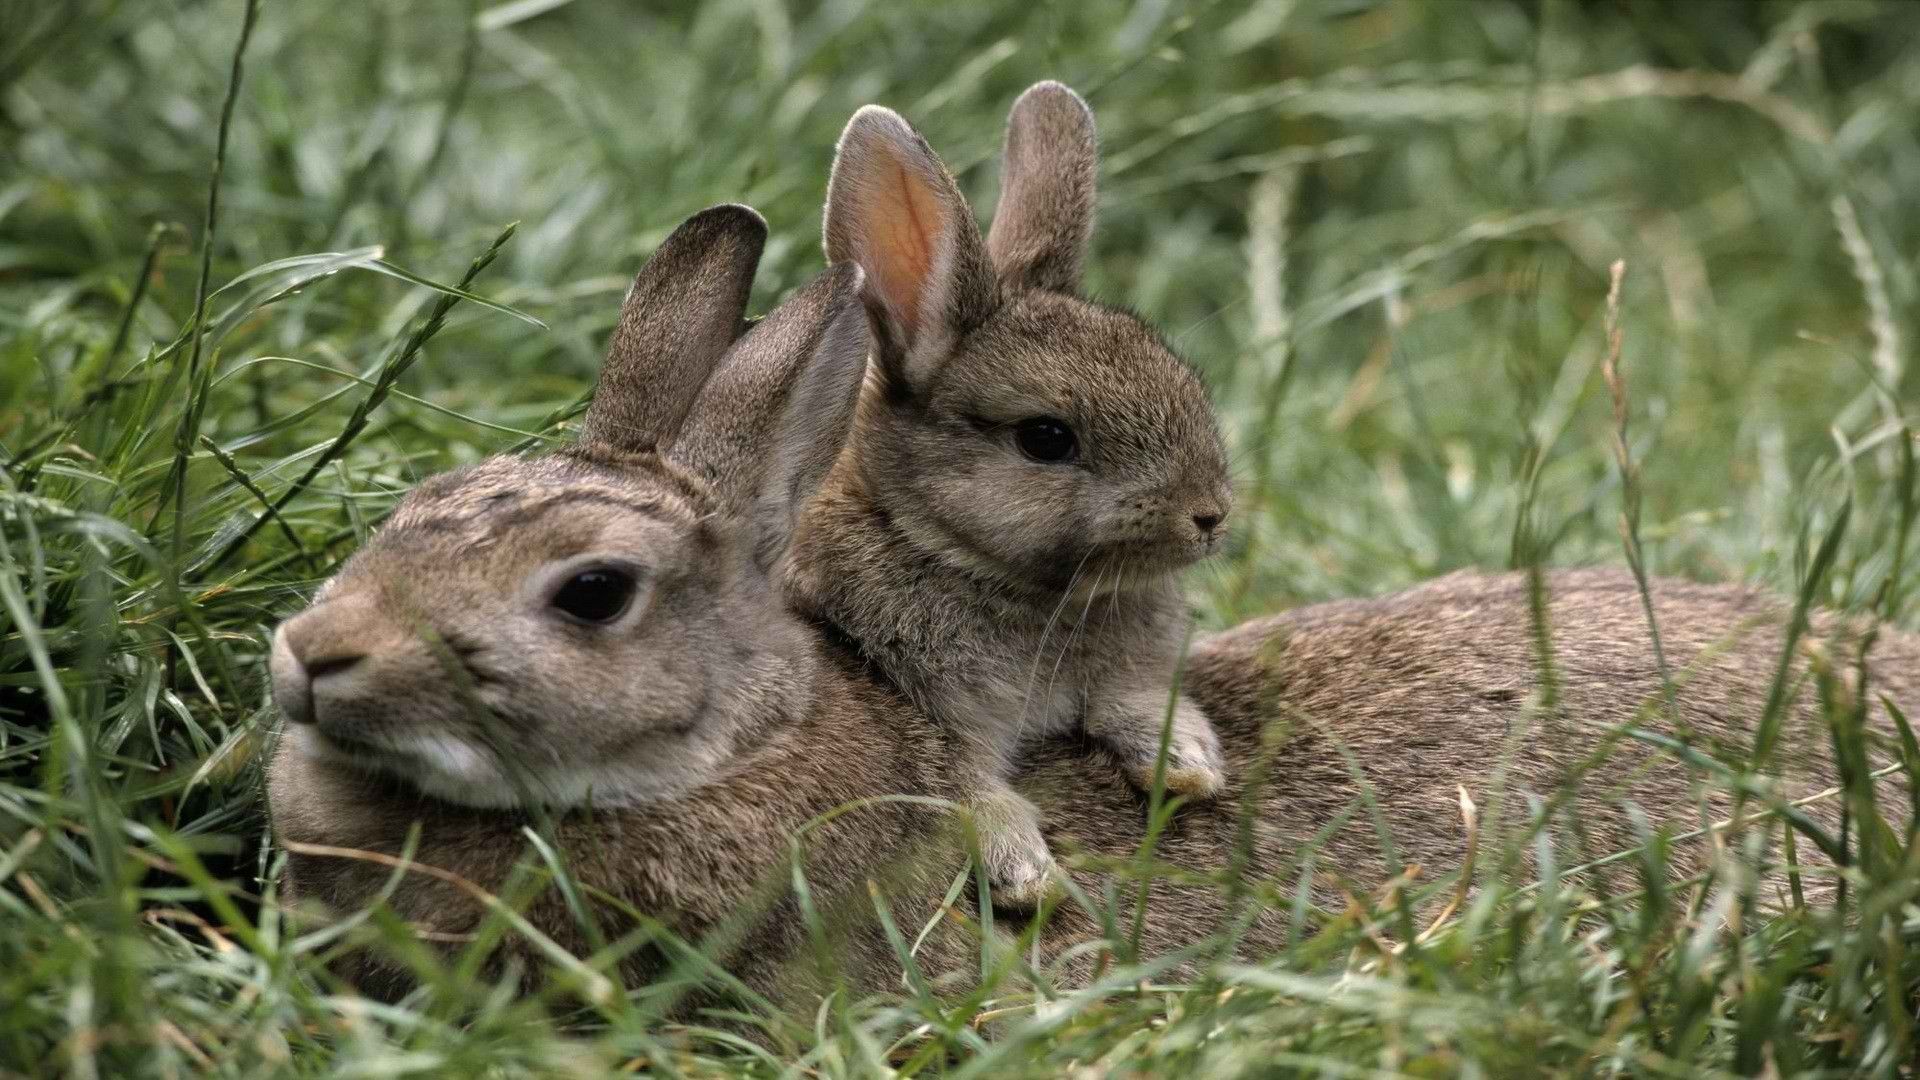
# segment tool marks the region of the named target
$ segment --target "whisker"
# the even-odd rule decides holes
[[[1022,708],[1015,728],[1016,734],[1024,729],[1031,704],[1033,688],[1037,680],[1037,674],[1051,630],[1072,594],[1074,584],[1078,581],[1086,563],[1094,551],[1090,547],[1074,569],[1059,601],[1044,627],[1042,636],[1038,645],[1024,692]]]
[[[1103,572],[1097,570],[1093,586],[1090,590],[1082,614],[1070,632],[1067,641],[1063,647],[1050,674],[1047,693],[1050,699],[1060,668],[1071,649],[1080,631],[1085,625],[1093,603],[1097,597],[1099,585]],[[1116,595],[1119,581],[1116,576]]]

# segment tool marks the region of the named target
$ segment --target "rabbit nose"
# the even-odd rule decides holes
[[[1191,514],[1191,519],[1197,529],[1201,540],[1211,541],[1218,535],[1217,531],[1227,516],[1230,508],[1223,500],[1209,505],[1203,504],[1201,508]]]
[[[311,689],[311,676],[292,648],[287,631],[287,624],[283,624],[274,635],[270,657],[270,671],[274,701],[289,721],[298,724],[310,724],[315,721]]]
[[[363,674],[368,659],[391,635],[376,605],[361,597],[344,597],[324,602],[285,622],[275,634],[270,664],[275,700],[290,721],[305,724],[322,722],[318,699],[346,700],[365,693],[371,685]],[[327,694],[316,693],[324,687]]]
[[[364,653],[344,653],[304,661],[303,665],[310,680],[317,681],[330,675],[344,672],[364,659]]]

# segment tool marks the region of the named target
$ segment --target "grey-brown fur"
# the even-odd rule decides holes
[[[833,922],[828,957],[865,989],[896,986],[899,973],[867,895],[875,882],[901,926],[924,926],[962,862],[952,815],[929,803],[955,797],[954,745],[835,636],[788,613],[766,576],[792,516],[767,509],[804,491],[846,430],[865,346],[845,326],[858,275],[828,272],[720,357],[698,389],[647,385],[648,357],[672,355],[635,344],[610,358],[632,392],[687,394],[686,422],[662,421],[538,459],[498,459],[426,482],[321,596],[275,638],[276,697],[295,723],[272,757],[269,791],[276,836],[291,847],[284,892],[347,913],[377,901],[392,869],[353,852],[398,857],[419,823],[418,861],[495,892],[529,853],[527,804],[546,803],[570,871],[587,889],[590,911],[610,939],[631,930],[624,905],[696,939],[737,919],[738,936],[723,957],[753,988],[804,1002],[819,985],[804,954],[809,935],[785,886],[792,837],[836,810],[800,844],[815,903]],[[1494,766],[1511,746],[1511,791],[1547,793],[1622,720],[1664,728],[1660,685],[1632,578],[1619,571],[1573,571],[1548,576],[1561,708],[1549,717],[1529,712],[1537,674],[1523,577],[1461,574],[1395,596],[1314,606],[1246,624],[1197,645],[1183,687],[1215,719],[1234,780],[1224,798],[1183,808],[1158,844],[1161,859],[1206,875],[1232,864],[1246,789],[1259,784],[1245,864],[1250,879],[1290,890],[1308,842],[1350,809],[1362,773],[1402,860],[1437,878],[1457,870],[1467,841],[1454,796],[1461,784],[1485,807]],[[1679,683],[1679,716],[1702,748],[1748,745],[1781,651],[1782,603],[1735,587],[1656,581],[1659,621]],[[1145,833],[1145,802],[1099,744],[1059,734],[1032,748],[1016,780],[1060,851],[1128,855]],[[528,577],[588,534],[649,565],[652,587],[645,615],[609,634],[554,638],[531,633],[515,600]],[[1630,741],[1580,788],[1594,853],[1631,846],[1621,795],[1676,829],[1699,825],[1688,768]],[[530,787],[451,788],[419,760],[379,751],[378,740],[428,731],[492,738]],[[1789,799],[1832,782],[1826,736],[1800,661],[1778,755]],[[1226,910],[1217,888],[1156,886],[1144,933],[1150,955],[1176,949],[1216,930]],[[416,871],[394,881],[391,907],[441,941],[473,930],[485,910],[457,886]],[[1321,843],[1317,864],[1365,891],[1389,874],[1369,817],[1358,814]],[[1875,691],[1920,712],[1920,641],[1885,628],[1870,659]],[[952,921],[940,918],[920,957],[926,970],[962,981],[977,955]],[[576,953],[589,944],[556,890],[535,896],[526,916],[539,931]],[[1801,651],[1847,667],[1862,630],[1822,615]],[[342,968],[369,992],[399,992],[408,976],[378,953],[359,951]],[[1039,941],[1050,963],[1095,930],[1087,914],[1066,906]],[[580,789],[568,779],[584,762],[633,765],[623,790]],[[636,985],[662,972],[662,954],[644,947],[619,972]],[[1254,956],[1279,940],[1278,916],[1263,913],[1241,945]],[[367,685],[316,689],[355,668],[322,672],[356,651]],[[703,270],[676,233],[659,265]],[[541,969],[536,948],[511,932],[501,950]],[[728,455],[764,431],[775,444],[744,462]],[[480,722],[462,694],[489,705],[505,727]],[[1839,811],[1830,800],[1805,811],[1830,826]],[[1090,894],[1102,892],[1097,870],[1073,871]],[[719,287],[688,301],[732,307]],[[1092,956],[1081,953],[1064,975],[1084,977]],[[1339,883],[1322,880],[1315,892],[1337,900]]]
[[[1633,582],[1625,572],[1595,569],[1548,576],[1563,709],[1555,720],[1529,716],[1535,665],[1523,576],[1462,573],[1382,599],[1327,603],[1248,623],[1197,645],[1184,684],[1215,720],[1235,781],[1223,798],[1182,808],[1157,844],[1160,860],[1205,875],[1234,864],[1246,784],[1262,777],[1244,866],[1247,881],[1291,895],[1310,841],[1344,814],[1350,820],[1316,845],[1317,897],[1337,905],[1343,888],[1373,890],[1390,875],[1370,818],[1353,810],[1358,784],[1336,742],[1352,753],[1404,864],[1420,864],[1428,881],[1457,871],[1466,848],[1456,784],[1487,810],[1494,767],[1512,743],[1509,814],[1521,814],[1522,793],[1548,794],[1605,731],[1662,698]],[[902,701],[862,672],[846,651],[816,639],[823,660],[814,707],[740,752],[723,777],[696,792],[644,808],[562,817],[558,834],[576,876],[695,936],[763,896],[762,886],[786,867],[788,834],[839,804],[893,793],[949,798],[944,744]],[[281,838],[398,853],[414,820],[424,822],[421,860],[498,889],[522,846],[518,815],[446,807],[402,789],[282,753],[274,767],[275,826]],[[877,802],[845,816],[806,845],[809,882],[822,905],[852,905],[837,947],[845,971],[870,990],[897,986],[898,968],[864,905],[868,880],[884,881],[897,921],[914,923],[935,905],[958,860],[948,817],[913,806]],[[1786,609],[1776,598],[1734,587],[1655,581],[1659,618],[1680,679],[1679,714],[1705,744],[1747,744],[1771,683]],[[1056,850],[1110,857],[1131,856],[1145,833],[1145,803],[1095,744],[1064,734],[1035,747],[1015,782],[1043,811]],[[1633,799],[1655,823],[1680,831],[1700,825],[1687,768],[1631,740],[1583,783],[1579,802],[1595,855],[1635,844],[1620,799]],[[812,987],[805,932],[788,903],[755,918],[727,961],[756,990],[804,994]],[[1220,888],[1163,882],[1153,892],[1142,943],[1149,957],[1182,948],[1219,929],[1228,912]],[[1834,780],[1811,688],[1799,682],[1778,756],[1788,799],[1821,790]],[[367,902],[387,880],[387,868],[342,858],[295,856],[288,866],[292,891],[349,911]],[[480,909],[432,878],[409,876],[390,901],[401,914],[442,932],[469,929]],[[1870,659],[1874,687],[1910,711],[1920,703],[1920,640],[1885,628]],[[1098,934],[1097,922],[1068,902],[1039,941],[1049,962]],[[975,958],[963,935],[935,934],[919,957],[929,972],[961,977]],[[556,894],[546,894],[528,913],[535,925],[572,949],[583,942]],[[1239,954],[1254,958],[1281,942],[1287,914],[1264,910],[1246,932]],[[398,990],[405,975],[363,955],[354,974],[372,989]],[[1843,658],[1846,641],[1824,617],[1809,641]],[[660,958],[649,950],[623,969],[635,983],[658,975]],[[1830,799],[1805,810],[1832,829],[1839,809]],[[1699,865],[1699,843],[1678,848],[1677,870]],[[1102,894],[1098,872],[1073,871],[1090,895]],[[1063,975],[1084,978],[1095,958],[1083,954]],[[1724,788],[1714,789],[1709,816],[1725,818]],[[625,920],[604,912],[609,934],[625,930]],[[1644,722],[1654,731],[1668,727],[1656,709]],[[534,964],[529,946],[508,944]],[[1803,844],[1802,861],[1822,862]]]
[[[1091,113],[1080,99],[1064,85],[1048,81],[1032,86],[1012,107],[1005,139],[1000,200],[988,235],[988,249],[993,266],[1009,288],[1071,293],[1079,290],[1082,264],[1094,221],[1097,162],[1097,144]]]
[[[772,723],[808,708],[813,646],[790,622],[759,617],[772,604],[765,572],[787,539],[794,500],[817,485],[845,436],[865,364],[856,267],[834,266],[733,345],[765,227],[746,207],[719,207],[689,219],[635,277],[579,447],[541,459],[498,458],[426,482],[403,502],[379,536],[328,583],[312,609],[288,621],[274,637],[275,695],[300,726],[293,740],[313,756],[397,774],[439,799],[481,807],[641,803],[700,785]],[[589,626],[556,615],[549,598],[576,573],[609,569],[634,581],[633,599],[610,626]]]
[[[676,244],[663,244],[652,265],[655,272],[637,277],[624,302],[609,345],[610,361],[601,374],[601,391],[585,419],[586,438],[637,446],[638,437],[677,429],[713,362],[735,339],[766,236],[765,225],[754,211],[743,206],[721,206],[689,220]]]
[[[1510,828],[1526,818],[1528,793],[1545,799],[1620,726],[1673,735],[1636,585],[1626,571],[1597,569],[1551,573],[1547,579],[1560,708],[1551,716],[1537,713],[1535,651],[1525,575],[1461,573],[1379,599],[1327,603],[1249,622],[1198,644],[1189,658],[1183,687],[1206,709],[1222,739],[1233,781],[1217,803],[1181,809],[1157,846],[1162,860],[1202,873],[1216,873],[1234,859],[1237,808],[1260,777],[1246,876],[1291,896],[1301,869],[1299,854],[1344,814],[1349,820],[1316,845],[1316,897],[1339,908],[1343,887],[1370,891],[1392,876],[1355,774],[1365,778],[1404,866],[1421,866],[1424,882],[1445,877],[1461,867],[1468,840],[1456,789],[1463,785],[1485,814],[1496,771],[1508,756],[1506,817]],[[1746,760],[1775,675],[1789,610],[1777,597],[1741,588],[1658,579],[1652,584],[1661,633],[1675,675],[1678,714],[1698,750],[1729,760]],[[1692,796],[1694,771],[1645,741],[1627,737],[1579,784],[1578,804],[1593,856],[1629,849],[1638,842],[1623,805],[1635,802],[1653,823],[1680,833],[1726,819],[1731,808],[1725,780],[1710,783],[1705,817]],[[1043,811],[1055,847],[1117,857],[1137,849],[1142,826],[1121,824],[1140,798],[1108,771],[1086,767],[1090,749],[1057,739],[1031,755],[1018,784]],[[1806,657],[1818,652],[1851,687],[1860,636],[1821,613],[1801,647],[1775,768],[1784,780],[1781,798],[1804,798],[1838,782]],[[1873,730],[1888,740],[1894,733],[1877,695],[1888,694],[1910,715],[1920,702],[1920,642],[1912,634],[1883,627],[1869,659]],[[1168,952],[1217,927],[1223,909],[1218,889],[1157,885],[1146,935],[1150,953]],[[1254,955],[1282,940],[1286,912],[1265,911],[1249,931],[1244,949]],[[1054,954],[1097,927],[1078,911],[1064,910],[1048,939]],[[1673,868],[1690,873],[1707,856],[1704,840],[1679,846]],[[1903,781],[1883,781],[1882,806],[1895,814],[1907,802]],[[1839,801],[1831,798],[1805,808],[1831,831],[1837,828]],[[1565,831],[1555,829],[1563,866],[1582,861]],[[1803,840],[1800,861],[1817,865],[1826,861]]]
[[[525,850],[523,830],[544,815],[596,918],[617,935],[623,904],[646,912],[690,939],[737,918],[745,975],[771,990],[805,930],[789,897],[771,894],[771,910],[756,918],[763,884],[786,885],[786,858],[799,827],[860,798],[906,790],[941,797],[943,751],[937,731],[784,608],[767,574],[791,533],[794,513],[832,465],[849,429],[868,352],[858,267],[837,264],[735,341],[765,224],[745,207],[719,207],[695,216],[665,241],[630,290],[580,445],[541,457],[496,459],[427,480],[406,498],[385,526],[273,640],[275,696],[291,723],[274,750],[268,785],[276,836],[290,848],[285,894],[343,912],[365,906],[384,886],[413,826],[422,828],[418,861],[455,876],[404,875],[392,906],[441,942],[472,932],[482,911],[467,889],[501,890]],[[819,828],[814,840],[843,884],[848,865],[922,900],[943,894],[915,861],[937,816],[924,807],[884,802]],[[626,567],[644,587],[620,615],[590,626],[555,612],[550,596],[576,565]],[[592,942],[555,891],[536,896],[527,915],[552,940],[579,953]],[[346,958],[341,969],[371,993],[397,993],[410,978],[373,951]],[[856,970],[871,973],[887,944],[870,923],[838,946]],[[635,981],[661,971],[662,953],[642,948],[622,970]],[[502,953],[532,961],[538,949],[516,937]]]
[[[1221,786],[1219,749],[1201,711],[1170,690],[1188,619],[1176,571],[1216,549],[1231,497],[1225,455],[1206,391],[1190,368],[1140,320],[1073,295],[1093,216],[1095,145],[1092,116],[1080,98],[1058,83],[1042,83],[1023,95],[1010,115],[1001,207],[986,242],[952,178],[922,138],[897,114],[869,105],[848,123],[830,182],[825,227],[828,256],[862,264],[875,337],[873,370],[850,448],[803,519],[786,580],[789,594],[805,610],[837,626],[956,741],[958,782],[976,811],[988,872],[1005,902],[1029,905],[1046,892],[1048,856],[1030,808],[1004,785],[1026,740],[1080,726],[1115,750],[1135,783],[1150,784],[1169,707],[1173,710],[1167,784],[1177,791],[1206,796]],[[1077,436],[1079,458],[1064,464],[1033,460],[1017,447],[1018,425],[1038,416],[1063,420]]]
[[[814,691],[803,709],[759,730],[709,782],[690,792],[641,807],[582,810],[554,815],[552,839],[590,898],[604,892],[614,900],[590,905],[607,941],[633,930],[620,905],[641,911],[696,945],[723,926],[738,935],[719,959],[751,987],[790,1000],[805,1000],[816,976],[806,962],[809,931],[787,890],[793,836],[801,826],[858,800],[905,791],[940,797],[944,755],[935,731],[885,689],[860,675],[852,659],[813,639]],[[416,860],[498,893],[529,850],[523,832],[535,819],[519,810],[461,807],[421,795],[403,781],[305,752],[289,738],[277,748],[269,776],[275,835],[279,841],[399,856],[415,823],[420,829]],[[928,842],[943,828],[941,814],[916,805],[882,801],[842,815],[807,838],[803,864],[823,907],[865,902],[864,883],[871,877],[897,896],[901,919],[924,918],[943,894],[958,857]],[[288,900],[350,914],[370,904],[394,878],[392,866],[362,858],[297,851],[290,853],[281,891]],[[486,912],[467,892],[432,875],[416,872],[403,876],[387,902],[394,911],[454,950]],[[892,953],[877,923],[868,918],[834,920],[843,933],[830,952],[857,981],[881,986]],[[538,892],[524,914],[536,928],[575,955],[587,956],[590,940],[555,887]],[[338,970],[368,994],[391,998],[411,988],[411,971],[376,950],[346,956]],[[630,986],[641,987],[669,969],[672,955],[649,945],[626,959],[617,975]],[[508,932],[497,956],[537,973],[550,962],[532,942]]]

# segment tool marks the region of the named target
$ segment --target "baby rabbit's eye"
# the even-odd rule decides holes
[[[638,588],[633,576],[616,568],[602,567],[582,571],[567,579],[552,596],[550,603],[553,608],[580,622],[597,624],[611,622],[625,612]]]
[[[1077,451],[1077,438],[1071,428],[1057,418],[1042,416],[1019,421],[1015,430],[1015,442],[1023,454],[1036,461],[1046,463],[1064,463],[1073,459]]]

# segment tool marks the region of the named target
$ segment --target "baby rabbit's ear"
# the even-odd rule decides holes
[[[751,208],[724,204],[697,213],[672,232],[640,270],[625,298],[593,400],[584,417],[582,441],[640,453],[664,447],[674,439],[702,385],[737,336],[767,232],[765,221]]]
[[[671,452],[673,459],[701,474],[734,511],[752,521],[757,559],[764,569],[785,549],[800,510],[834,464],[851,426],[870,346],[867,315],[860,301],[863,274],[855,263],[839,263],[825,271],[750,330],[722,362],[695,403]]]
[[[857,111],[842,134],[829,183],[825,220],[825,248],[829,262],[856,262],[866,274],[864,298],[874,320],[878,358],[884,373],[910,389],[922,387],[963,334],[985,320],[999,304],[997,283],[978,225],[952,177],[925,141],[901,116],[886,108],[869,105]]]
[[[1043,81],[1024,92],[1010,112],[1006,133],[1000,202],[988,236],[989,251],[1002,283],[1011,288],[1075,292],[1079,287],[1082,265],[1093,225],[1097,166],[1097,148],[1093,114],[1081,96],[1059,82]]]

